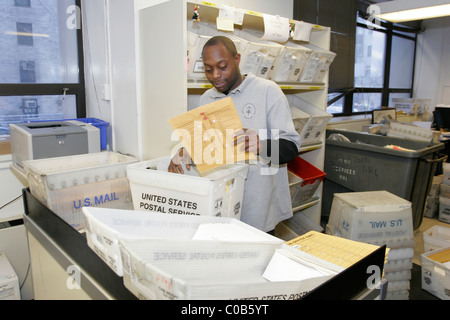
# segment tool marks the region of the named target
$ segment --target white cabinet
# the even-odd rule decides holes
[[[177,141],[171,139],[172,131],[167,120],[196,106],[200,95],[207,89],[211,87],[208,83],[199,81],[188,82],[187,49],[188,24],[193,24],[192,18],[195,5],[199,5],[200,20],[214,26],[219,13],[220,5],[212,2],[171,0],[165,1],[135,0],[133,10],[125,7],[122,0],[111,0],[111,19],[125,23],[124,16],[129,14],[128,26],[122,31],[111,22],[110,38],[113,87],[113,112],[115,120],[116,151],[130,153],[144,160],[169,154]],[[288,98],[298,96],[321,109],[326,111],[328,80],[326,75],[324,83],[315,84],[307,83],[279,83]],[[301,156],[306,160],[322,170],[324,166],[324,143],[318,145],[303,148]],[[263,13],[245,10],[243,25],[235,27],[243,30],[264,31]],[[329,49],[330,39],[330,27],[313,26],[311,34],[310,43],[323,49]],[[319,225],[321,210],[320,201],[315,201],[312,205],[302,211]],[[120,52],[131,52],[134,56],[136,63],[132,64]],[[323,190],[321,185],[316,194],[319,198]]]

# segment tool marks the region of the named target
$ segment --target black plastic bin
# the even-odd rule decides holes
[[[444,144],[429,146],[427,142],[350,131],[338,130],[327,130],[326,134],[325,163],[325,170],[328,180],[353,192],[385,190],[404,198],[412,203],[412,208],[414,229],[418,228],[422,221],[425,204],[438,163],[445,160],[446,156],[440,155],[440,150],[444,149]],[[331,134],[341,134],[350,140],[351,142],[328,139]],[[408,150],[398,150],[384,147],[390,145],[397,146]]]

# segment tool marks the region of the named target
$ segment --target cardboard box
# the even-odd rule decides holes
[[[5,139],[5,140],[0,139],[0,155],[9,154],[11,154],[11,146],[10,141]]]

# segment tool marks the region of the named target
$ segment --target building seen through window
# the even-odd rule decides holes
[[[68,21],[73,20],[71,8],[79,5],[79,1],[73,0],[9,0],[0,2],[0,41],[2,45],[0,49],[0,135],[9,134],[9,124],[23,121],[77,118],[77,110],[80,110],[80,101],[83,105],[84,95],[79,94],[84,84],[81,64],[82,60],[80,34],[81,30],[71,27]],[[64,88],[68,89],[65,96],[63,92]]]

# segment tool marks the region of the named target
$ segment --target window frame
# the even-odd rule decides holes
[[[374,32],[382,32],[386,34],[385,58],[384,67],[383,87],[381,88],[354,87],[353,89],[343,91],[342,89],[336,88],[329,88],[329,94],[338,93],[338,95],[328,101],[328,106],[330,106],[335,102],[343,98],[344,100],[342,113],[333,113],[334,117],[367,114],[368,111],[358,112],[353,112],[354,103],[353,98],[355,93],[382,93],[381,106],[389,106],[389,96],[393,93],[407,93],[411,98],[413,95],[415,68],[417,50],[417,35],[420,31],[418,29],[402,27],[388,22],[380,21],[380,23],[383,28],[377,29],[373,29]],[[392,47],[392,40],[394,36],[405,38],[414,41],[414,56],[413,60],[411,86],[410,88],[398,88],[390,87],[389,81],[390,81]],[[363,23],[357,21],[356,28],[359,27],[369,29],[369,26]],[[415,35],[413,36],[405,35],[404,32],[406,32]]]
[[[86,97],[85,82],[83,37],[82,28],[80,28],[76,30],[77,34],[78,50],[79,81],[78,83],[47,83],[43,84],[37,83],[22,83],[4,84],[0,83],[0,96],[31,96],[62,95],[65,93],[69,95],[76,95],[76,112],[78,118],[86,118]],[[75,5],[81,8],[82,0],[75,0]],[[80,19],[82,19],[80,14]]]

